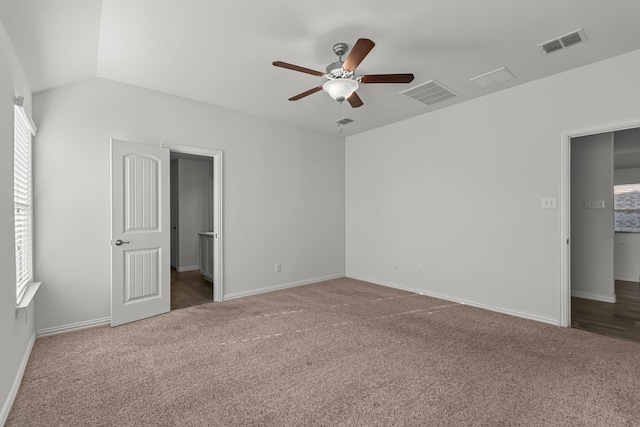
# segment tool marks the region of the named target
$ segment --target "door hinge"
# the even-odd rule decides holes
[[[570,241],[568,238],[566,241],[566,242],[568,246]]]

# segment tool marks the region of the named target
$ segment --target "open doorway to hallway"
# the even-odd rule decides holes
[[[212,238],[213,240],[213,159],[210,157],[171,151],[171,289],[171,310],[212,302],[214,298]]]
[[[571,138],[571,176],[570,189],[571,199],[570,230],[571,252],[571,326],[577,328],[613,337],[640,342],[640,128],[630,128]]]

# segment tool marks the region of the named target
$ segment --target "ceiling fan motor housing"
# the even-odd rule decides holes
[[[344,75],[346,72],[343,68],[343,64],[342,57],[348,50],[348,46],[345,42],[340,42],[333,45],[333,50],[335,54],[339,57],[339,60],[330,64],[326,68],[326,73],[336,78],[348,77]]]
[[[326,72],[336,78],[340,78],[343,77],[346,72],[342,67],[343,66],[343,62],[341,61],[337,61],[330,64],[326,67]]]

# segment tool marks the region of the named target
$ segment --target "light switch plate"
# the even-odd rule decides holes
[[[604,200],[598,200],[594,201],[584,201],[584,208],[587,209],[603,209],[605,208],[605,204]]]

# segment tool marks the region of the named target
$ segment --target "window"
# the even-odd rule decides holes
[[[35,133],[35,127],[23,105],[24,100],[21,96],[15,99],[14,112],[14,208],[15,230],[16,278],[16,298],[19,303],[29,285],[33,280],[32,257],[32,158],[31,152],[32,146],[32,137]]]
[[[616,232],[640,232],[640,184],[614,185],[614,201],[615,229]]]

